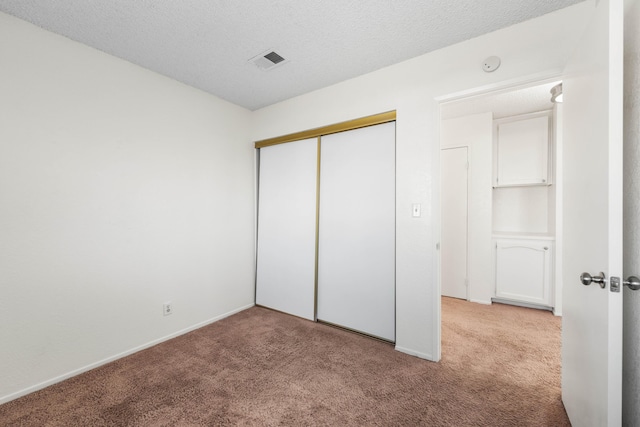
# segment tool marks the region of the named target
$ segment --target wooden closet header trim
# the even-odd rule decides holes
[[[255,148],[260,148],[285,143],[322,136],[365,127],[395,121],[396,119],[396,110],[360,118],[344,122],[304,131],[259,141],[255,142]]]

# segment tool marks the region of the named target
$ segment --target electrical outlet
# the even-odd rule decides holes
[[[167,302],[163,304],[163,315],[166,316],[171,315],[173,312],[172,304],[171,302]]]

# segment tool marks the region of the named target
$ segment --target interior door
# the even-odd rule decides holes
[[[564,199],[564,242],[562,374],[562,391],[564,404],[573,426],[621,426],[622,362],[622,293],[610,292],[610,277],[622,275],[622,152],[623,0],[600,0],[596,6],[592,20],[567,68],[564,83]],[[601,270],[608,278],[603,289],[596,282],[585,287],[578,278],[584,271],[596,276]]]
[[[318,272],[317,309],[318,320],[338,325],[391,341],[395,341],[395,121],[374,126],[324,136],[321,140]]]
[[[467,261],[468,223],[467,219],[468,183],[468,160],[467,147],[462,147],[441,150],[441,259],[441,295],[467,300]]]

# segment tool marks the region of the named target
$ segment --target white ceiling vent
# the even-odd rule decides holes
[[[270,70],[276,67],[284,64],[288,62],[283,56],[273,50],[268,50],[250,59],[249,62],[253,62],[257,67],[263,70]]]

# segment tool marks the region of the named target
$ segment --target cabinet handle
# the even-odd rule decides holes
[[[546,250],[550,249],[546,246],[542,249]]]

